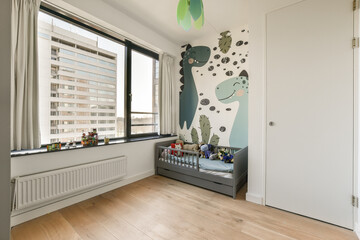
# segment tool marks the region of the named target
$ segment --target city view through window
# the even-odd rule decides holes
[[[39,52],[39,89],[41,140],[42,144],[60,142],[79,141],[83,132],[87,133],[95,127],[99,134],[99,139],[106,137],[111,138],[126,137],[125,125],[126,111],[125,98],[130,93],[125,93],[125,55],[126,47],[122,44],[106,38],[44,13],[40,11],[38,26]],[[131,134],[157,133],[159,128],[158,103],[158,61],[139,52],[132,50],[131,73]]]

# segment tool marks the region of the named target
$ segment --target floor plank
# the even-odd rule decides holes
[[[56,240],[78,240],[82,239],[73,228],[73,226],[58,212],[55,212],[48,214],[41,217],[25,223],[17,226],[12,229],[11,234],[14,240],[18,239],[35,240],[49,240],[47,239]]]
[[[73,227],[83,240],[96,240],[100,239],[109,240],[120,240],[117,238],[102,225],[98,222],[96,218],[91,217],[86,211],[81,208],[78,204],[65,208],[59,211],[63,216]]]
[[[56,239],[77,240],[84,239],[101,240],[115,240],[124,239],[128,240],[175,239],[209,239],[213,240],[220,239],[265,240],[357,240],[356,235],[352,231],[276,209],[258,205],[245,201],[246,185],[240,190],[235,200],[229,197],[171,179],[158,176],[153,176],[142,180],[80,203],[22,224],[13,228],[11,234],[13,240],[33,239],[39,240]]]

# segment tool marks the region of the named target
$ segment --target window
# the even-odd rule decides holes
[[[57,142],[77,141],[81,139],[81,133],[90,131],[94,128],[98,129],[99,137],[122,138],[158,134],[159,128],[158,99],[158,55],[150,51],[133,44],[129,41],[123,41],[102,31],[62,15],[55,10],[48,8],[42,4],[39,19],[38,38],[39,42],[40,96],[40,123],[42,144]]]
[[[135,50],[131,50],[131,83],[129,84],[131,87],[131,107],[131,134],[157,133],[159,126],[158,105],[157,90],[158,80],[156,73],[157,60]]]

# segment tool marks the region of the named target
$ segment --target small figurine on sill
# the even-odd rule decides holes
[[[99,145],[98,144],[98,137],[97,130],[94,128],[92,132],[88,132],[88,134],[87,136],[84,132],[82,135],[81,142],[84,147],[93,146]]]
[[[61,150],[61,142],[57,142],[59,143],[55,143],[47,145],[47,150],[48,152],[57,151]]]
[[[76,146],[76,142],[72,140],[69,142],[69,148],[75,148]]]
[[[71,140],[67,142],[64,148],[67,149],[75,148],[76,147],[76,143],[72,140]]]
[[[104,144],[107,145],[109,144],[110,140],[108,137],[105,137],[104,140]]]

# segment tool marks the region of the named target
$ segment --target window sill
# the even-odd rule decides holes
[[[100,143],[96,146],[89,147],[85,147],[78,143],[76,147],[66,148],[62,148],[61,150],[48,152],[46,148],[47,147],[43,147],[38,149],[27,150],[11,151],[11,157],[18,157],[31,155],[42,154],[51,153],[55,153],[67,151],[83,149],[94,148],[109,146],[120,144],[136,142],[165,138],[176,137],[176,135],[158,135],[160,136],[142,137],[132,138],[122,139],[118,139],[110,140],[109,144],[105,145],[103,141],[99,142]]]

